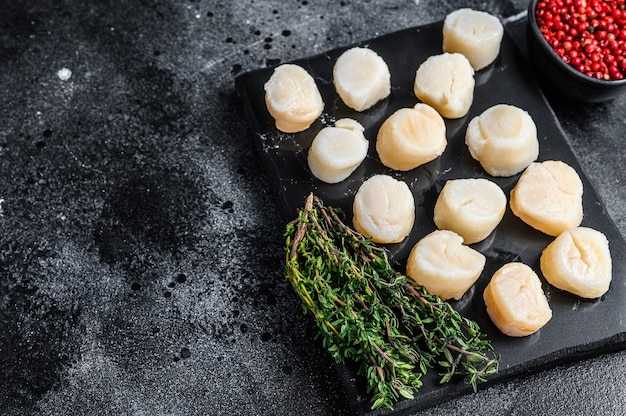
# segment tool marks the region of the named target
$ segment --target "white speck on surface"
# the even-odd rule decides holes
[[[58,76],[60,80],[65,81],[69,80],[71,78],[72,74],[71,70],[67,68],[62,68],[57,72],[57,76]]]

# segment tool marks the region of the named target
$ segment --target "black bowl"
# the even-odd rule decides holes
[[[552,93],[557,97],[590,103],[608,101],[626,92],[626,78],[618,80],[602,80],[585,75],[563,61],[546,41],[539,29],[535,16],[536,4],[541,0],[532,0],[529,5],[528,12],[528,21],[527,40],[529,59],[534,68],[538,80],[547,93]]]

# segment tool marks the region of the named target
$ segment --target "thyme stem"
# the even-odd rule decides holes
[[[386,251],[344,224],[337,209],[324,206],[320,199],[310,194],[298,214],[298,218],[287,225],[285,275],[302,301],[303,310],[312,314],[315,318],[323,345],[337,362],[355,362],[359,374],[366,378],[373,409],[384,407],[392,409],[395,402],[401,398],[412,398],[422,385],[421,377],[431,368],[438,367],[441,372],[441,383],[448,382],[456,375],[465,376],[475,390],[478,382],[498,371],[499,358],[495,357],[492,346],[480,331],[477,323],[463,317],[448,304],[422,287],[413,286],[405,275],[394,270],[388,261]]]

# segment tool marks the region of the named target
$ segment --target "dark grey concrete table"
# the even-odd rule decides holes
[[[438,20],[461,5],[484,9],[502,18],[523,48],[526,1],[275,1],[245,0],[234,2],[210,0],[166,1],[28,1],[4,3],[0,11],[0,414],[14,415],[345,415],[349,412],[332,364],[314,337],[315,329],[282,277],[282,223],[272,191],[253,146],[234,87],[234,76],[242,72],[312,55],[389,32]],[[617,352],[515,379],[426,410],[425,415],[621,414],[626,403],[626,352]],[[622,234],[626,236],[626,151],[626,99],[603,104],[581,105],[551,101],[575,152]]]

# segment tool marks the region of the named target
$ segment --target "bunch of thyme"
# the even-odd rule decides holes
[[[358,365],[358,373],[367,379],[367,391],[371,396],[372,409],[383,407],[393,409],[393,405],[402,397],[411,399],[422,385],[421,377],[431,368],[440,368],[441,383],[447,382],[455,375],[465,376],[475,391],[478,383],[498,371],[499,359],[494,355],[492,346],[481,332],[477,323],[462,316],[448,303],[421,287],[412,285],[405,275],[394,270],[388,261],[385,250],[344,224],[335,208],[326,207],[318,197],[310,193],[296,219],[288,224],[286,231],[286,260],[285,275],[302,301],[303,310],[314,315],[324,346],[334,359],[342,363],[350,360]]]

